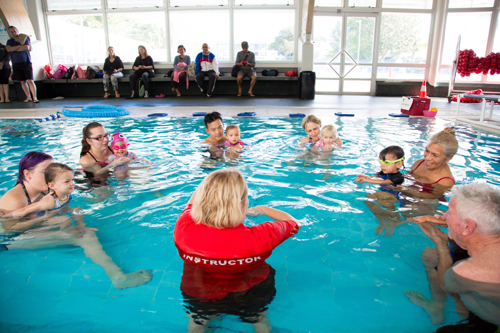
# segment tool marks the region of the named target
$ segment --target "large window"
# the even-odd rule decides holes
[[[429,40],[430,24],[431,14],[421,14],[413,13],[409,14],[395,13],[382,13],[379,50],[379,62],[386,63],[402,63],[425,64],[427,56],[427,48]]]
[[[60,16],[48,16],[48,21],[53,62],[57,64],[61,63],[66,64],[79,64],[103,62],[106,55],[106,46],[102,15],[74,15]]]
[[[249,44],[249,49],[256,54],[256,61],[262,60],[269,61],[279,61],[283,60],[290,61],[294,60],[295,41],[294,30],[295,14],[293,10],[234,10],[234,54],[241,50],[241,42],[246,40]],[[280,22],[280,24],[262,24],[252,25],[248,23],[256,18],[263,22]]]
[[[212,10],[208,11],[170,11],[170,46],[172,60],[176,55],[178,45],[183,45],[186,49],[186,53],[190,55],[192,62],[198,53],[202,51],[202,47],[203,43],[209,43],[210,51],[216,56],[219,61],[229,61],[230,57],[229,40],[230,42],[229,28],[230,24],[229,19],[229,10]],[[201,23],[201,25],[195,24],[195,22],[207,22],[207,24]],[[209,25],[207,20],[208,16],[210,18]]]
[[[120,57],[123,62],[133,62],[138,55],[138,46],[143,44],[154,61],[167,61],[166,37],[165,24],[165,16],[164,12],[144,12],[140,13],[108,14],[108,33],[110,46],[114,47],[116,54]]]
[[[208,43],[211,51],[224,66],[233,62],[243,40],[247,40],[258,61],[283,62],[295,62],[297,45],[296,30],[298,1],[293,0],[187,0],[46,0],[45,15],[51,41],[50,50],[52,63],[75,64],[102,63],[107,54],[107,46],[113,46],[117,55],[126,63],[132,63],[138,55],[137,47],[143,44],[158,66],[172,62],[176,55],[178,45],[183,45],[193,60],[202,49],[202,43]]]

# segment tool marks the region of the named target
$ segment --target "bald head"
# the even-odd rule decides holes
[[[203,54],[208,55],[210,51],[209,52],[210,48],[209,45],[206,43],[205,42],[202,46]]]

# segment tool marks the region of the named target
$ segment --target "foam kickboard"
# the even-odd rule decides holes
[[[193,115],[193,117],[203,117],[208,114],[206,113],[208,112],[195,112],[191,115]]]
[[[396,113],[393,113],[389,114],[389,116],[394,117],[409,117],[409,115],[405,114],[398,113],[394,114]]]
[[[340,112],[335,113],[336,116],[345,116],[352,117],[355,115],[353,114],[344,113]]]
[[[294,118],[304,118],[306,115],[302,113],[291,113],[290,112],[289,117]]]
[[[148,114],[148,117],[164,117],[168,116],[168,113],[155,113],[151,114]]]
[[[237,116],[240,117],[252,117],[256,116],[256,113],[254,112],[245,112],[241,113],[238,113]]]

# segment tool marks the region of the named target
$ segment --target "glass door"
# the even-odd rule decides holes
[[[314,48],[314,70],[316,74],[316,92],[328,94],[374,94],[375,80],[373,73],[375,28],[377,15],[372,13],[368,14],[350,13],[337,14],[323,13],[315,13],[313,34]]]

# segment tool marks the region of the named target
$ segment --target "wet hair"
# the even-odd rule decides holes
[[[453,198],[456,199],[456,208],[459,221],[464,221],[468,219],[473,220],[476,224],[478,231],[486,235],[500,234],[500,190],[496,187],[482,183],[472,183],[467,185],[456,185],[451,190]]]
[[[315,116],[313,115],[309,115],[304,118],[302,122],[302,129],[303,127],[304,131],[307,124],[307,123],[312,122],[321,126],[321,120]]]
[[[216,111],[209,113],[206,114],[204,118],[204,123],[207,129],[209,124],[217,120],[221,120],[221,122],[223,122],[220,113]]]
[[[334,126],[332,125],[325,125],[321,130],[320,134],[321,138],[322,138],[327,135],[331,135],[335,139],[338,137],[337,132]]]
[[[45,170],[45,182],[48,184],[56,179],[58,175],[65,171],[69,171],[74,172],[74,170],[68,166],[64,164],[58,163],[50,163]],[[53,194],[57,197],[55,190],[51,189],[49,194]]]
[[[26,180],[24,177],[24,170],[32,171],[37,165],[47,160],[53,159],[51,155],[41,152],[33,151],[35,152],[30,152],[25,154],[21,159],[19,163],[19,175],[15,185],[20,184]]]
[[[90,138],[90,131],[95,128],[102,127],[103,127],[101,123],[95,122],[91,122],[84,127],[82,133],[82,142],[81,140],[82,145],[82,149],[79,157],[83,157],[85,155],[89,152],[91,148],[86,139]]]
[[[145,52],[145,57],[149,56],[148,55],[147,48],[143,45],[139,45],[138,48],[139,56],[141,56],[140,51],[139,53],[139,48],[144,48]]]
[[[184,51],[185,53],[186,51],[186,47],[185,49],[184,45],[179,45],[177,48],[177,50],[182,47]]]
[[[226,128],[226,134],[231,130],[238,129],[236,130],[240,131],[239,127],[236,125],[228,125]]]
[[[446,157],[451,158],[457,153],[458,149],[458,142],[455,135],[455,131],[454,127],[446,127],[444,130],[432,136],[428,144],[436,144],[440,146],[444,153]]]
[[[202,182],[198,188],[194,197],[191,212],[191,216],[196,223],[214,227],[220,229],[238,226],[244,220],[245,216],[242,210],[242,200],[246,200],[248,191],[246,181],[240,172],[234,168],[229,168],[215,171],[208,175]]]
[[[404,151],[400,146],[389,146],[385,148],[380,152],[379,157],[380,160],[385,161],[386,159],[386,155],[391,154],[395,155],[397,160],[398,159],[402,158],[405,156]]]

